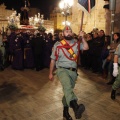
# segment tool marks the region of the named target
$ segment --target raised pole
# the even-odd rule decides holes
[[[116,0],[110,0],[110,4],[111,16],[111,43],[113,41],[114,29],[114,20],[115,16],[116,4]]]
[[[80,27],[80,31],[82,31],[83,23],[84,15],[84,11],[82,11],[82,14]]]

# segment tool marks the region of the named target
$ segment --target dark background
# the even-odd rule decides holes
[[[56,5],[57,7],[60,0],[29,0],[31,7],[39,8],[40,9],[40,13],[44,14],[45,18],[45,19],[49,18],[49,14],[52,9],[53,9]],[[5,9],[10,9],[15,8],[13,9],[18,11],[16,12],[20,12],[20,2],[23,0],[0,0],[0,4],[3,3],[8,7]]]

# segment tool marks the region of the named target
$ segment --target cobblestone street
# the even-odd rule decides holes
[[[48,80],[48,76],[49,70],[47,69],[37,72],[34,70],[27,70],[21,71],[11,70],[11,68],[7,68],[2,72],[0,72],[0,120],[63,120],[62,113],[63,108],[61,100],[63,95],[61,85],[56,76],[55,77],[54,81],[52,82]],[[79,76],[75,87],[75,92],[78,97],[79,103],[83,103],[85,105],[86,109],[82,116],[81,120],[120,120],[120,95],[118,94],[115,101],[111,100],[110,96],[111,86],[106,85],[107,80],[103,79],[100,75],[95,74],[90,71],[85,70],[82,68],[78,70],[78,72]],[[73,118],[73,120],[75,120],[74,115],[72,109],[70,109],[70,113]]]

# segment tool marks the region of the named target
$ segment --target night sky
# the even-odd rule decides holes
[[[29,0],[29,1],[31,5],[31,7],[34,7],[39,8],[41,13],[44,14],[45,18],[49,18],[49,14],[50,8],[54,8],[54,6],[58,6],[58,2],[61,0]],[[7,9],[12,9],[13,8],[19,12],[20,10],[20,2],[23,0],[0,0],[0,5],[1,3],[5,3],[5,4],[7,7]]]

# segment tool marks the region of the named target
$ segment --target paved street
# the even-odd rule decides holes
[[[55,75],[55,80],[52,82],[48,80],[48,74],[49,70],[47,69],[37,72],[34,70],[27,70],[21,71],[11,70],[11,68],[7,68],[2,72],[0,72],[0,120],[63,120],[62,115],[62,105],[61,100],[63,95],[61,85],[56,76]],[[81,119],[82,120],[120,120],[120,96],[118,93],[117,98],[114,102],[110,97],[111,86],[106,85],[107,80],[101,78],[101,76],[93,73],[90,71],[84,70],[82,67],[78,72],[79,74],[77,82],[75,88],[75,92],[78,97],[79,101],[77,102],[82,103],[85,105],[86,109]],[[73,118],[73,120],[75,120],[74,115],[72,109],[70,109],[70,113]]]

